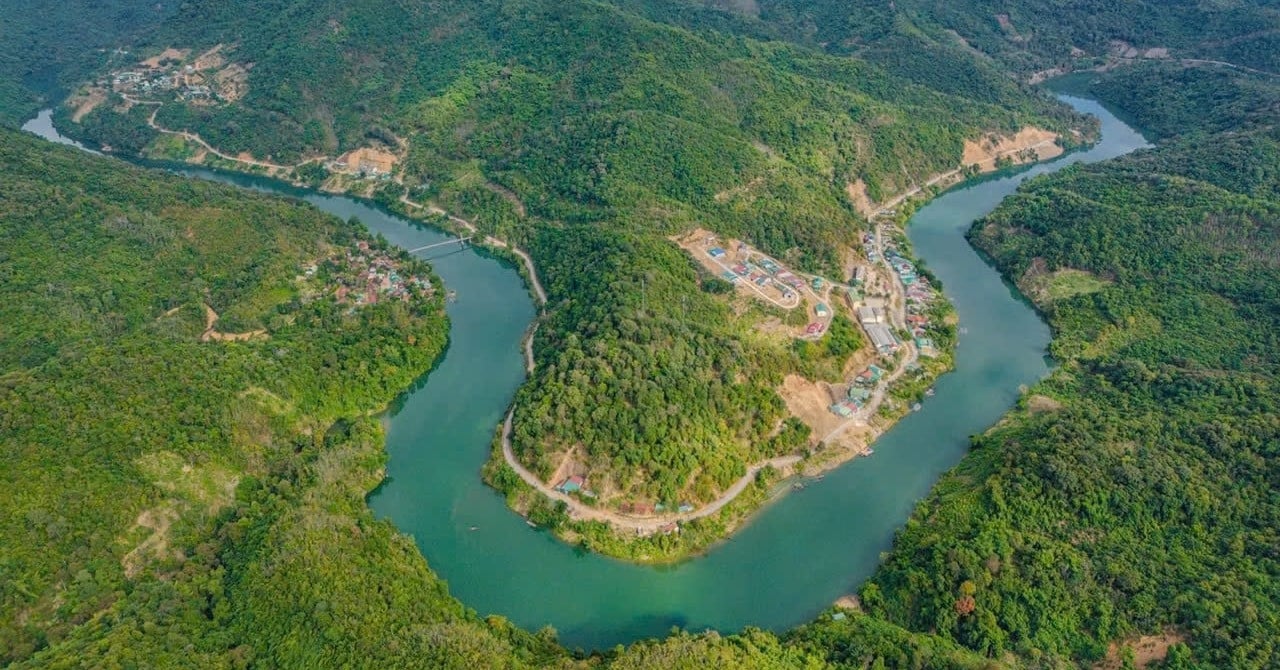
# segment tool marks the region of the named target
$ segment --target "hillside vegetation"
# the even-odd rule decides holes
[[[0,663],[18,660],[79,634],[86,622],[110,628],[119,616],[133,629],[145,622],[125,616],[135,611],[157,616],[173,607],[208,619],[219,597],[207,580],[182,586],[173,577],[190,572],[221,581],[226,548],[217,542],[241,496],[274,487],[284,474],[328,476],[327,459],[353,458],[357,446],[363,474],[346,493],[358,508],[382,457],[375,424],[359,419],[349,440],[334,420],[377,410],[428,368],[443,348],[446,328],[439,298],[383,302],[350,312],[324,296],[306,301],[296,279],[305,264],[355,241],[363,229],[322,215],[309,206],[242,194],[227,187],[141,172],[117,161],[93,158],[7,130],[0,136],[0,349],[0,471],[5,513],[0,516]],[[218,311],[217,331],[263,331],[245,342],[208,339],[207,308]],[[147,659],[146,649],[131,649],[136,658]]]
[[[970,234],[1005,274],[1025,287],[1061,287],[1035,294],[1055,333],[1051,351],[1062,367],[1027,393],[1018,410],[974,442],[974,451],[921,505],[876,577],[862,591],[870,612],[916,630],[932,630],[994,658],[1009,652],[1062,665],[1101,658],[1112,640],[1155,634],[1174,644],[1165,667],[1269,668],[1279,661],[1274,632],[1280,625],[1280,564],[1277,560],[1280,474],[1280,264],[1280,140],[1272,115],[1227,123],[1256,130],[1208,135],[1239,110],[1265,109],[1275,90],[1256,95],[1254,83],[1223,88],[1221,72],[1149,69],[1120,71],[1095,85],[1097,91],[1123,92],[1122,106],[1166,91],[1170,104],[1158,108],[1128,107],[1138,118],[1158,120],[1159,134],[1184,138],[1107,163],[1075,167],[1029,182]],[[1227,94],[1193,114],[1179,114],[1179,89],[1196,98],[1211,87]]]
[[[563,453],[581,444],[595,480],[627,497],[670,504],[710,501],[758,458],[798,444],[763,441],[785,417],[774,388],[796,362],[751,342],[730,324],[724,301],[701,290],[699,276],[667,237],[699,226],[748,241],[798,267],[837,276],[841,250],[855,242],[863,223],[846,200],[845,187],[860,179],[872,200],[884,200],[933,174],[957,168],[965,141],[1034,125],[1065,131],[1088,124],[1041,94],[1009,85],[998,106],[979,86],[939,89],[899,78],[872,62],[826,55],[809,47],[748,37],[734,24],[670,15],[661,3],[611,4],[584,0],[452,3],[422,6],[376,0],[330,3],[313,0],[193,4],[185,5],[151,46],[204,50],[222,43],[227,60],[252,65],[243,98],[214,104],[167,102],[155,110],[157,124],[196,132],[219,150],[287,163],[373,144],[403,155],[394,179],[377,186],[376,197],[394,206],[401,196],[439,204],[474,221],[480,229],[529,249],[552,295],[536,341],[539,369],[519,398],[514,445],[526,464],[548,477]],[[154,151],[158,144],[145,119],[155,107],[138,105],[123,114],[113,101],[63,129],[122,149]]]
[[[155,2],[151,0],[101,0],[93,2],[53,2],[42,0],[30,3],[13,4],[0,10],[0,125],[16,126],[33,116],[40,106],[53,105],[106,61],[108,51],[156,26],[172,13],[175,4]]]

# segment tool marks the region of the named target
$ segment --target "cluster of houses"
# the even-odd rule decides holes
[[[333,294],[338,303],[356,307],[377,303],[382,300],[396,300],[407,301],[415,295],[428,295],[434,290],[429,278],[413,275],[403,269],[400,262],[383,250],[371,248],[367,241],[358,241],[355,248],[330,257],[321,264],[312,263],[304,268],[304,277],[311,278],[321,274],[327,279],[327,285],[336,285]]]
[[[832,404],[829,409],[832,413],[845,418],[850,418],[870,401],[874,388],[884,376],[886,370],[875,365],[870,365],[854,378],[853,384],[849,385],[844,398]]]
[[[804,280],[782,267],[770,258],[761,256],[757,262],[750,261],[748,252],[748,259],[738,263],[722,273],[722,278],[729,282],[750,281],[762,288],[772,283],[782,295],[783,299],[791,299],[804,285]],[[707,252],[711,258],[721,261],[726,258],[727,252],[722,247],[712,247]],[[739,253],[746,250],[745,245],[739,244]]]
[[[936,356],[938,351],[932,339],[927,336],[927,329],[932,325],[926,313],[929,306],[937,297],[936,289],[931,285],[927,278],[919,275],[914,264],[898,252],[896,245],[892,240],[886,243],[885,258],[892,269],[896,272],[904,287],[907,313],[906,321],[920,355],[928,357]]]
[[[212,100],[214,93],[210,86],[204,84],[201,76],[195,72],[193,67],[189,65],[179,70],[169,71],[162,69],[153,69],[117,72],[112,75],[110,82],[112,89],[117,92],[144,95],[172,92],[176,92],[182,100]]]

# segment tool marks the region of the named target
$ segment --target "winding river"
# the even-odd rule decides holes
[[[1025,179],[1073,164],[1115,157],[1146,145],[1142,137],[1093,100],[1063,95],[1061,100],[1102,120],[1102,139],[1096,147],[1018,172],[968,183],[937,198],[913,216],[908,232],[916,251],[943,283],[960,316],[962,328],[955,371],[937,381],[937,394],[878,440],[873,457],[857,459],[769,506],[735,535],[703,557],[673,566],[641,567],[582,552],[528,526],[478,477],[494,432],[525,373],[519,344],[535,310],[516,270],[476,249],[428,253],[436,271],[459,298],[447,307],[453,328],[447,353],[427,381],[403,395],[388,415],[389,478],[368,500],[374,511],[414,537],[433,569],[449,582],[452,593],[477,612],[500,614],[529,629],[552,625],[569,647],[602,648],[668,632],[671,628],[736,630],[748,625],[779,630],[805,621],[872,575],[897,530],[941,475],[965,456],[969,436],[993,424],[1017,399],[1020,385],[1034,383],[1050,370],[1045,355],[1050,332],[1025,302],[969,247],[963,236],[972,221],[988,213]],[[418,226],[359,201],[293,189],[272,181],[183,167],[185,174],[298,197],[342,218],[354,216],[395,243],[411,248],[446,239],[441,233]],[[57,136],[45,112],[24,127],[51,139]]]

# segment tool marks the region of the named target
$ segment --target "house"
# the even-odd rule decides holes
[[[683,514],[693,511],[694,508],[692,504],[686,503],[680,503],[678,507],[678,512]]]
[[[861,403],[869,399],[871,394],[871,391],[865,388],[855,386],[851,386],[848,391],[847,395],[849,400]]]
[[[853,417],[854,411],[844,402],[831,405],[829,409],[832,413],[845,418]]]
[[[854,282],[859,283],[863,283],[866,281],[867,271],[867,267],[859,264],[855,269],[853,277]]]
[[[866,306],[858,308],[858,317],[860,322],[865,326],[884,323],[885,319],[885,312],[883,308]]]
[[[812,323],[809,323],[804,332],[808,335],[812,335],[819,334],[823,332],[824,328],[823,324],[816,322]]]
[[[815,310],[817,317],[821,318],[825,318],[829,316],[830,312],[828,306],[824,303],[820,303],[816,305]]]
[[[865,329],[873,344],[881,354],[886,354],[891,353],[897,349],[899,343],[890,330],[886,325],[879,323],[875,323],[866,325]]]
[[[574,475],[564,480],[561,484],[557,486],[555,490],[565,493],[570,493],[582,490],[585,485],[585,477],[578,475]]]
[[[731,271],[726,270],[721,274],[721,278],[732,283],[736,283],[740,278],[739,276],[735,274]]]
[[[723,257],[726,253],[724,249],[718,247],[710,249],[707,253],[713,258],[719,258]]]

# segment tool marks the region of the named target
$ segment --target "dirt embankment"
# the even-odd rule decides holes
[[[1008,159],[1017,164],[1034,160],[1045,160],[1062,154],[1064,150],[1057,142],[1059,136],[1050,130],[1027,126],[1013,135],[988,135],[978,140],[969,140],[965,142],[961,161],[964,166],[977,166],[981,172],[994,171],[1000,159]]]
[[[74,108],[71,118],[73,122],[79,123],[81,119],[107,100],[107,95],[105,90],[97,87],[91,87],[81,95],[76,95],[69,99],[67,104]]]
[[[382,174],[388,174],[392,172],[398,160],[396,155],[388,151],[371,147],[365,147],[348,152],[337,159],[337,164],[346,166],[346,172],[372,172]]]
[[[870,199],[867,193],[866,185],[862,178],[846,185],[846,192],[856,211],[860,214],[868,219],[872,218],[877,212],[877,207]]]
[[[208,305],[204,305],[205,311],[205,329],[200,338],[201,342],[214,341],[247,341],[256,338],[267,338],[267,331],[260,329],[239,333],[224,333],[216,331],[215,326],[220,316]]]

